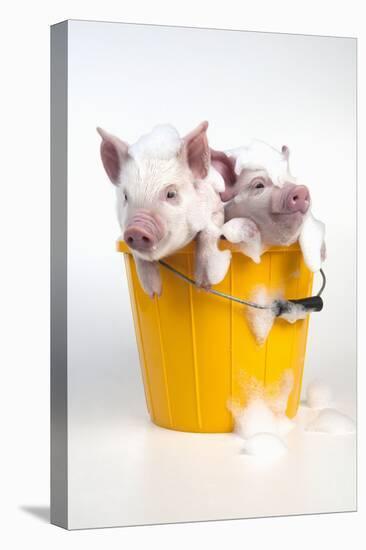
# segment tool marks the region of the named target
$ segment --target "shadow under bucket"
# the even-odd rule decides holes
[[[118,241],[117,250],[124,253],[135,328],[148,410],[152,421],[159,426],[170,429],[193,432],[230,432],[233,428],[233,418],[227,407],[229,400],[242,401],[243,378],[253,377],[266,386],[279,383],[285,371],[290,369],[293,373],[294,385],[288,401],[287,414],[290,418],[296,415],[299,403],[308,329],[309,316],[292,324],[277,318],[265,343],[261,347],[256,341],[247,322],[245,306],[225,300],[190,285],[165,268],[160,268],[164,289],[160,298],[151,299],[141,288],[132,255],[125,243]],[[261,263],[257,264],[235,249],[235,245],[222,241],[219,248],[232,250],[232,261],[226,277],[215,289],[247,299],[260,284],[273,291],[281,290],[287,299],[296,299],[311,296],[313,273],[306,267],[298,243],[288,247],[274,247],[262,255]],[[189,277],[194,278],[194,242],[165,260],[173,267]]]

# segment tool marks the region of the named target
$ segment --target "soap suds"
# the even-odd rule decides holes
[[[310,408],[317,409],[329,408],[332,400],[332,395],[330,387],[323,382],[319,380],[315,380],[308,384],[306,395],[306,400],[307,404]]]
[[[258,140],[254,140],[239,148],[228,151],[228,155],[235,158],[235,171],[238,176],[244,169],[265,169],[275,185],[282,186],[285,181],[289,181],[290,177],[288,162],[288,158],[282,153],[263,141]]]
[[[139,161],[151,158],[153,159],[168,160],[177,155],[182,146],[182,140],[174,127],[168,124],[155,126],[151,132],[140,137],[136,143],[129,147],[129,153],[135,160]]]
[[[277,420],[273,412],[265,401],[259,398],[255,398],[249,402],[247,406],[235,417],[235,431],[242,438],[247,439],[258,433],[269,433],[276,434],[278,433],[277,424]]]
[[[267,395],[266,399],[270,404],[271,408],[276,414],[284,416],[285,420],[288,418],[285,415],[288,403],[289,397],[294,385],[294,375],[292,370],[288,369],[283,372],[283,373],[281,378],[279,382],[271,384],[267,389]]]
[[[246,311],[247,319],[251,330],[254,335],[256,340],[259,345],[263,345],[267,339],[273,325],[275,318],[274,309],[260,309],[247,306]],[[259,286],[254,290],[250,296],[250,300],[262,306],[271,304],[274,299],[264,286]]]
[[[289,302],[288,301],[286,305],[287,308],[286,312],[282,313],[281,314],[280,318],[285,320],[291,324],[292,324],[301,319],[305,319],[308,314],[306,310],[303,305]]]
[[[234,418],[234,431],[243,441],[242,451],[244,455],[253,457],[257,460],[271,460],[284,455],[287,451],[286,438],[292,429],[297,425],[300,431],[326,433],[334,436],[345,435],[355,433],[356,428],[353,420],[349,417],[335,409],[327,408],[320,410],[314,420],[314,412],[307,408],[301,409],[296,422],[286,416],[286,411],[289,397],[294,385],[294,373],[288,368],[277,382],[265,385],[262,381],[241,371],[239,378],[240,398],[227,404]],[[309,387],[319,391],[315,400],[316,404],[330,402],[331,394],[329,388],[320,382],[314,382]]]
[[[258,433],[253,436],[245,441],[243,446],[243,450],[245,454],[262,458],[269,459],[273,459],[282,456],[287,452],[287,448],[284,442],[280,438],[275,435],[271,433]]]
[[[321,410],[317,417],[307,426],[306,431],[313,432],[320,432],[335,435],[342,435],[355,433],[355,423],[351,418],[335,409],[327,408],[322,410]]]
[[[295,422],[286,416],[282,415],[284,416],[278,417],[277,423],[277,427],[278,433],[281,436],[285,436],[289,434],[294,428],[295,426]]]
[[[262,309],[246,306],[246,314],[249,326],[258,344],[263,345],[267,339],[271,330],[276,317],[275,308]],[[271,305],[277,300],[283,300],[283,295],[280,291],[274,292],[270,292],[263,286],[259,286],[255,288],[250,296],[250,300],[255,303],[261,305]],[[278,317],[292,324],[301,319],[305,319],[308,314],[307,310],[301,305],[286,301],[286,310]]]
[[[322,266],[325,253],[325,247],[324,243],[325,235],[325,227],[324,223],[316,219],[310,210],[303,224],[299,238],[299,242],[305,263],[310,270],[314,272],[318,271]]]
[[[286,370],[280,381],[266,386],[256,378],[248,376],[243,373],[240,380],[240,385],[244,406],[237,402],[232,402],[227,406],[233,415],[235,423],[234,427],[235,433],[245,440],[244,453],[257,456],[263,455],[274,457],[286,451],[286,445],[282,439],[286,435],[293,429],[295,423],[288,418],[285,413],[287,406],[288,398],[293,386],[293,371]]]

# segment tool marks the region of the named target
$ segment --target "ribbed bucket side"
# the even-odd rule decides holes
[[[126,265],[137,340],[147,403],[152,421],[162,427],[184,431],[199,432],[227,432],[233,429],[233,421],[227,405],[230,398],[243,401],[243,380],[250,375],[267,385],[279,381],[284,370],[292,368],[295,384],[289,400],[287,412],[290,417],[296,414],[300,393],[308,324],[308,319],[292,324],[277,319],[265,345],[258,345],[249,327],[243,306],[211,295],[186,283],[162,267],[163,292],[161,297],[152,299],[141,290],[132,256],[125,254]],[[299,248],[290,248],[267,252],[263,255],[261,263],[257,265],[240,253],[234,252],[230,270],[222,283],[214,288],[238,296],[249,297],[255,287],[262,284],[273,290],[282,290],[286,297],[296,298],[310,295],[312,284],[312,275],[305,266]],[[180,271],[193,277],[193,251],[174,255],[168,259],[169,263]]]

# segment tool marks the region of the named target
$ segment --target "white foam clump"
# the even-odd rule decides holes
[[[285,311],[287,312],[282,313],[280,317],[288,322],[292,324],[301,319],[305,319],[308,314],[308,313],[303,305],[290,302],[288,302],[286,307],[289,308]]]
[[[284,442],[280,438],[275,435],[271,433],[258,433],[253,436],[249,439],[244,442],[243,451],[244,449],[245,454],[253,456],[260,457],[267,459],[271,459],[279,457],[283,455],[287,452],[287,448]]]
[[[295,422],[293,421],[285,415],[283,415],[277,418],[277,426],[278,434],[282,436],[286,436],[287,435],[292,431],[295,426]]]
[[[329,407],[332,399],[332,395],[330,387],[323,382],[318,380],[314,380],[308,385],[306,393],[306,398],[307,404],[310,408],[315,409],[321,409]]]
[[[263,141],[257,140],[253,140],[244,146],[239,148],[228,151],[228,155],[235,158],[235,171],[238,176],[245,169],[249,169],[253,170],[260,169],[265,169],[272,180],[274,184],[281,185],[290,178],[287,156],[282,153]]]
[[[262,398],[254,398],[249,403],[236,418],[236,432],[245,439],[250,438],[256,434],[261,433],[269,433],[276,434],[278,433],[277,426],[277,421],[273,412]]]
[[[321,410],[316,419],[309,424],[306,429],[307,431],[327,433],[333,435],[341,435],[350,434],[355,432],[355,423],[351,418],[335,409],[328,408]]]
[[[266,309],[260,309],[247,306],[246,311],[247,319],[250,327],[259,345],[263,345],[267,339],[274,322],[275,318],[274,310],[270,308]],[[273,299],[264,286],[260,286],[254,290],[250,297],[251,301],[263,306],[272,304]]]
[[[171,124],[156,125],[149,134],[142,135],[136,143],[129,147],[129,154],[136,160],[140,160],[152,158],[163,160],[168,160],[175,157],[178,153],[182,146],[182,141],[176,129]]]
[[[289,419],[284,413],[275,414],[273,411],[263,398],[257,398],[250,401],[250,402],[236,418],[236,432],[245,439],[250,438],[259,433],[270,433],[281,436],[286,435],[294,428],[294,422]]]
[[[290,370],[284,372],[281,383],[269,388],[272,391],[267,391],[262,384],[252,380],[246,380],[246,391],[248,400],[247,405],[241,408],[233,406],[230,407],[235,420],[235,432],[245,440],[244,451],[246,454],[271,458],[281,455],[287,448],[282,438],[290,432],[296,424],[285,415],[289,396],[293,386],[293,374]]]
[[[267,339],[271,330],[276,317],[274,308],[261,309],[248,306],[246,310],[247,319],[250,327],[259,345],[263,345]],[[281,299],[280,292],[270,292],[263,286],[259,286],[251,293],[250,300],[257,304],[269,306],[276,300]],[[305,319],[308,313],[302,305],[289,302],[287,302],[286,308],[287,306],[286,312],[280,314],[280,318],[283,319],[292,324],[301,319]]]
[[[324,259],[324,249],[325,227],[324,223],[314,217],[310,210],[304,221],[299,238],[299,242],[306,266],[313,272],[317,272],[321,267]]]
[[[284,420],[289,420],[285,413],[287,408],[288,402],[289,397],[294,385],[294,375],[292,369],[286,369],[283,373],[279,384],[272,384],[272,386],[269,386],[269,395],[267,398],[271,408],[275,414],[280,415]]]

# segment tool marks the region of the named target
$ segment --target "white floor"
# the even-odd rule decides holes
[[[154,426],[139,406],[128,418],[120,419],[107,427],[103,424],[90,430],[85,426],[73,429],[70,444],[71,453],[76,449],[71,464],[69,481],[70,519],[71,528],[79,528],[178,522],[347,511],[356,510],[356,435],[334,436],[304,431],[303,427],[315,412],[302,405],[296,428],[288,437],[288,454],[271,463],[262,463],[242,453],[242,440],[234,434],[195,434],[175,432]],[[337,408],[355,417],[353,407],[344,403]]]

